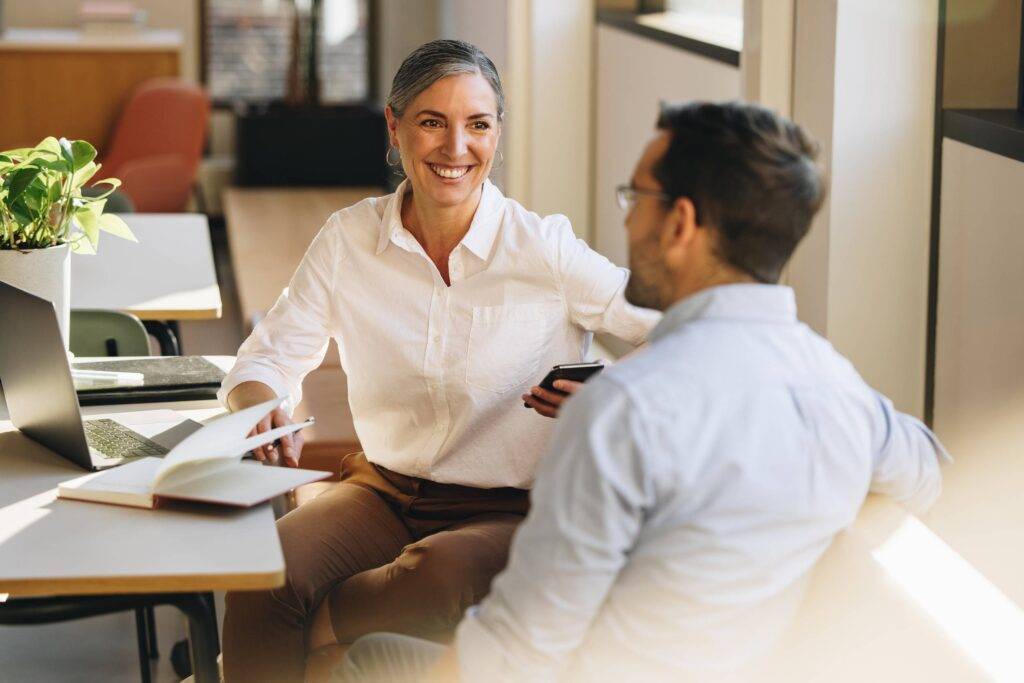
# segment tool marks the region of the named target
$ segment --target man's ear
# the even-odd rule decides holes
[[[673,202],[663,227],[662,246],[666,259],[670,264],[679,262],[686,259],[687,255],[691,252],[698,233],[698,226],[696,220],[696,209],[692,201],[686,197],[679,197]]]
[[[397,129],[399,123],[399,119],[394,113],[390,106],[386,106],[385,111],[389,140],[392,147],[398,148]]]

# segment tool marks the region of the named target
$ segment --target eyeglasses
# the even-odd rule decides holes
[[[616,187],[616,200],[619,208],[626,212],[630,211],[635,204],[638,196],[645,196],[659,199],[665,202],[671,201],[672,197],[665,193],[659,191],[634,188],[631,184],[624,184]]]

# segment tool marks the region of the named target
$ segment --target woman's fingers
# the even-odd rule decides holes
[[[556,417],[558,412],[558,407],[548,403],[531,394],[527,394],[523,396],[524,403],[541,415],[552,418]]]
[[[523,395],[524,403],[543,416],[555,418],[565,400],[583,386],[583,383],[569,380],[557,380],[553,386],[559,391],[550,391],[538,386],[533,387],[530,394]]]
[[[254,429],[250,432],[250,436],[252,436],[263,433],[270,429],[271,420],[269,415],[258,422]],[[265,446],[260,446],[253,449],[253,454],[256,459],[261,462],[265,462],[270,456],[266,450]]]
[[[557,380],[552,384],[555,388],[570,395],[576,393],[579,389],[583,387],[584,383],[570,380]],[[563,401],[568,397],[563,395],[562,399]]]
[[[531,394],[542,401],[555,406],[560,406],[562,402],[566,399],[566,395],[558,391],[550,391],[538,386],[536,386],[531,389]]]
[[[285,465],[291,467],[298,467],[298,459],[293,439],[291,434],[282,436],[279,440],[280,442],[279,449],[282,453]]]

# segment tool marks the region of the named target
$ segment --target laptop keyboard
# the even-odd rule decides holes
[[[108,458],[120,458],[144,456],[161,456],[167,453],[167,449],[111,419],[95,419],[83,421],[87,442],[89,446]]]

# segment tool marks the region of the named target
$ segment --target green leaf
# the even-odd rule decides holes
[[[30,152],[38,150],[44,150],[57,155],[61,155],[61,147],[57,139],[51,136],[44,139],[34,148],[29,148],[26,150],[17,150],[20,151],[25,151]]]
[[[107,200],[105,199],[90,198],[82,197],[83,201],[85,201],[88,209],[98,217],[102,214]]]
[[[117,214],[102,214],[98,219],[98,225],[100,229],[113,235],[136,242],[138,241],[126,223]]]
[[[95,255],[96,251],[92,243],[81,235],[77,238],[71,241],[71,249],[74,254]]]
[[[89,143],[83,140],[77,140],[70,143],[70,147],[73,159],[73,167],[77,172],[95,159],[97,153],[95,148]]]
[[[59,144],[59,150],[62,157],[74,168],[75,161],[71,143],[65,138],[60,138],[58,142]]]
[[[22,202],[9,203],[9,207],[12,215],[20,226],[24,227],[30,225],[35,219]]]
[[[47,159],[41,158],[33,158],[30,163],[37,167],[62,173],[66,173],[70,171],[71,166],[67,161],[62,158]]]
[[[90,160],[75,172],[72,182],[72,189],[77,190],[97,172],[98,166]]]
[[[29,185],[22,194],[20,198],[31,211],[37,214],[42,210],[43,203],[47,200],[47,186],[42,182],[42,178],[38,178]]]
[[[94,249],[97,247],[99,239],[99,218],[87,207],[82,207],[76,211],[74,216],[78,225],[89,241]]]
[[[47,197],[50,203],[54,203],[60,199],[63,190],[61,180],[58,178],[49,185]]]
[[[97,181],[92,184],[93,188],[94,186],[104,184],[109,185],[112,189],[116,189],[121,185],[121,181],[117,178],[110,177],[112,178],[107,178]]]
[[[19,198],[21,194],[25,191],[41,172],[39,168],[27,167],[29,168],[19,169],[12,172],[9,179],[7,203],[12,203]]]

